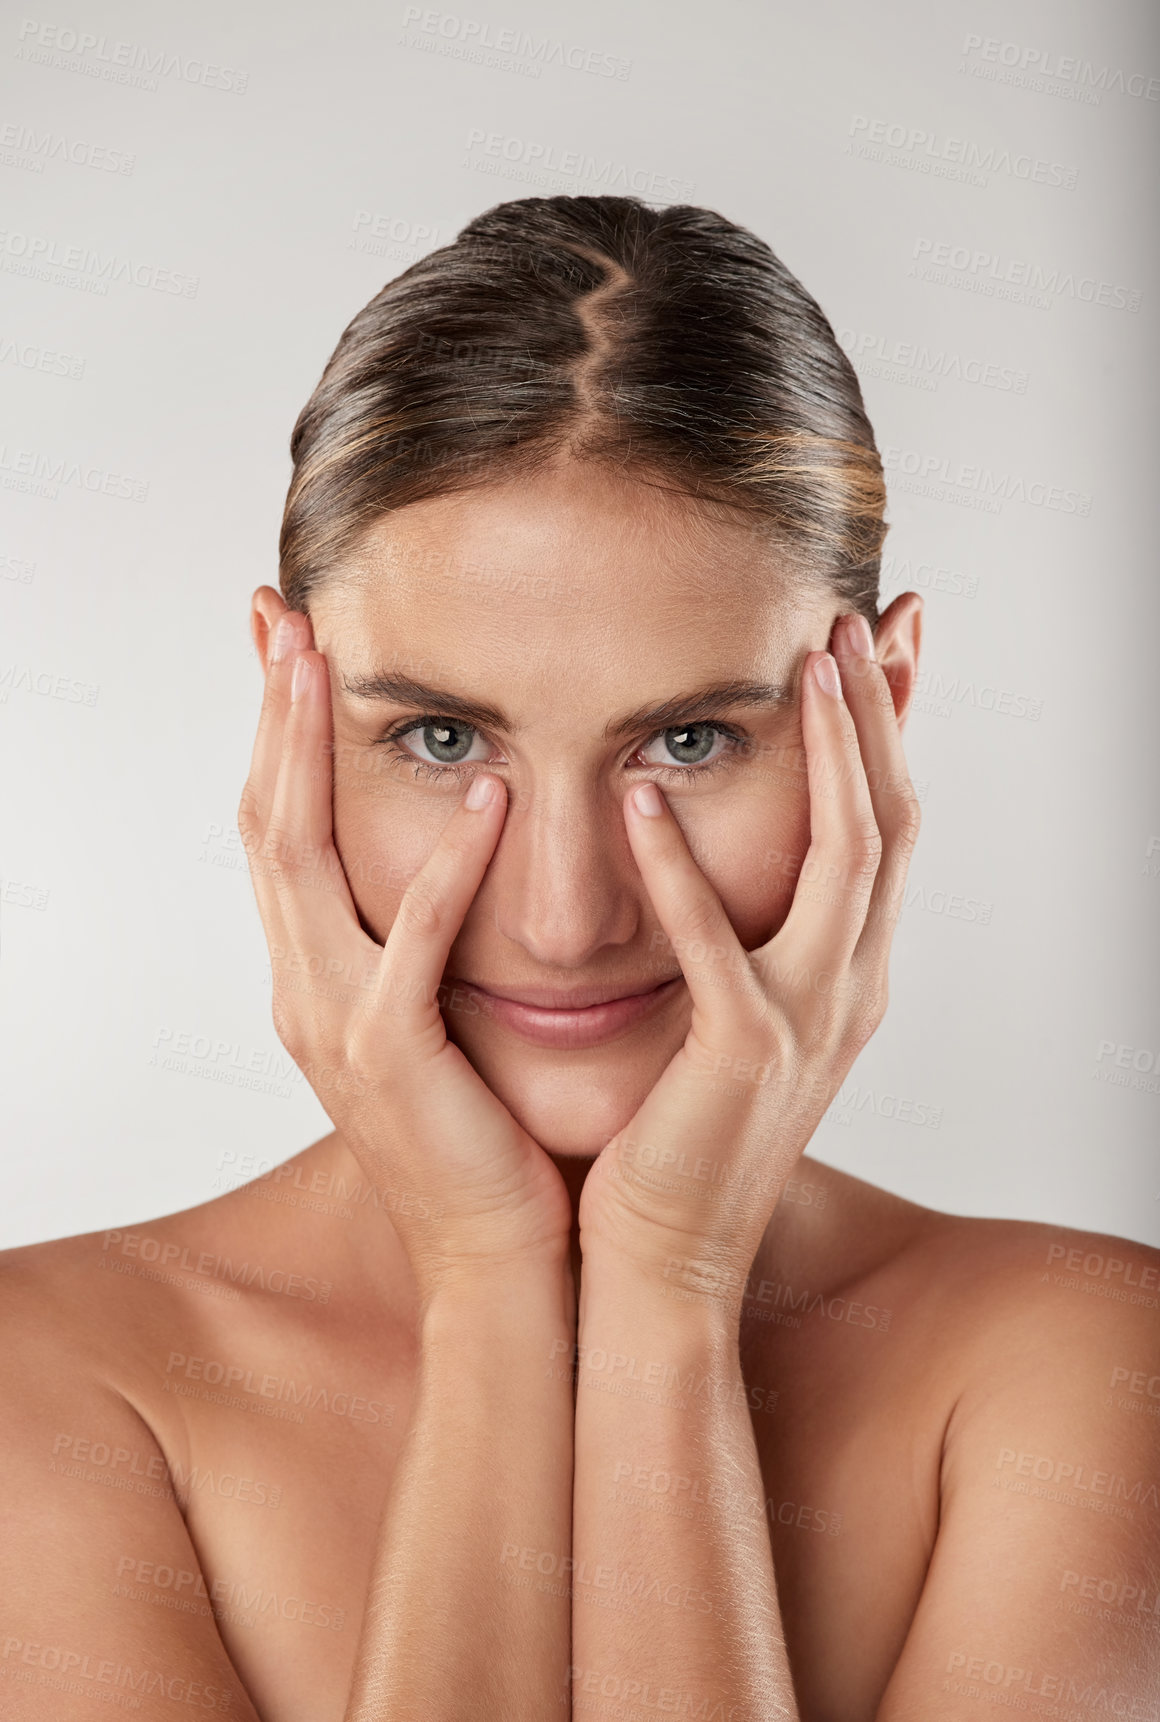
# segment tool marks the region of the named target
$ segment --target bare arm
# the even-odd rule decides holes
[[[570,1603],[565,1571],[571,1544],[572,1394],[570,1370],[556,1361],[570,1357],[574,1327],[571,1275],[567,1262],[535,1273],[515,1266],[436,1293],[423,1316],[418,1395],[381,1528],[346,1722],[432,1722],[461,1718],[559,1720],[569,1661]]]
[[[585,1254],[579,1326],[574,1557],[576,1564],[572,1681],[574,1715],[600,1717],[608,1700],[644,1711],[734,1722],[798,1718],[783,1638],[750,1406],[738,1358],[738,1312],[731,1299],[667,1297],[676,1285],[598,1255]]]

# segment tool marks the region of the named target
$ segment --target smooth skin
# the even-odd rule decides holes
[[[900,742],[919,649],[919,597],[895,599],[873,638],[735,520],[702,521],[666,491],[565,461],[530,480],[418,504],[380,521],[300,617],[260,587],[252,626],[267,685],[239,820],[269,945],[275,1028],[326,1107],[335,1130],[269,1176],[165,1220],[6,1253],[10,1563],[3,1646],[6,1716],[63,1719],[107,1713],[110,1693],[144,1694],[148,1715],[192,1706],[270,1722],[666,1715],[858,1722],[977,1717],[986,1699],[1140,1717],[1157,1716],[1156,1419],[1117,1381],[1156,1375],[1155,1250],[1060,1228],[939,1216],[809,1160],[802,1151],[886,1007],[888,953],[919,820]],[[680,978],[649,1015],[599,1046],[532,1046],[480,1003],[475,987],[640,990]],[[472,724],[472,759],[451,769],[423,755],[422,718]],[[718,725],[708,766],[666,764],[663,731]],[[698,688],[744,680],[783,692],[758,704],[738,691],[693,710]],[[465,713],[382,684],[386,670],[465,702]]]

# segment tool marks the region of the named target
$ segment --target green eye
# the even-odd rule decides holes
[[[711,754],[717,733],[710,725],[697,724],[677,729],[665,729],[661,740],[677,762],[683,764],[701,763]]]
[[[448,720],[444,722],[430,722],[423,725],[420,731],[414,733],[421,735],[422,742],[438,763],[460,763],[468,756],[475,733],[469,726]]]
[[[641,754],[645,764],[662,767],[696,766],[711,763],[736,744],[732,738],[717,725],[704,723],[668,727],[646,745]]]
[[[487,757],[488,749],[473,727],[459,720],[431,717],[411,726],[408,730],[396,733],[395,739],[416,759],[425,764],[442,765],[455,765],[467,762],[476,763]],[[477,742],[483,751],[472,756],[472,749]]]

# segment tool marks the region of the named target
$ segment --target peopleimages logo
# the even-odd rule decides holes
[[[1140,73],[1126,74],[1123,69],[1097,65],[1076,55],[1058,55],[1048,50],[971,33],[966,36],[962,50],[965,62],[960,69],[992,80],[1017,83],[1033,88],[1049,88],[1052,83],[1074,86],[1076,98],[1097,104],[1103,92],[1114,92],[1152,101],[1160,100],[1160,76],[1145,77]]]
[[[473,129],[467,135],[464,167],[541,184],[560,179],[599,186],[604,193],[635,194],[643,198],[691,198],[695,190],[694,182],[598,158],[576,150],[561,150],[551,143]]]
[[[1085,516],[1090,513],[1092,499],[1088,493],[1038,480],[1030,480],[1015,472],[993,472],[988,466],[965,462],[955,462],[949,457],[885,444],[881,452],[884,471],[903,475],[893,481],[896,488],[945,500],[963,500],[954,493],[962,492],[990,512],[998,513],[1004,501],[1016,501],[1065,513]]]
[[[53,348],[48,348],[0,333],[0,365],[9,364],[22,369],[79,380],[84,377],[85,359]]]
[[[5,272],[56,281],[102,295],[107,295],[110,282],[121,282],[149,290],[191,298],[197,297],[199,278],[163,268],[142,259],[98,251],[86,246],[65,244],[47,236],[0,228],[0,268]]]
[[[246,91],[249,73],[176,52],[26,18],[20,25],[16,58],[156,91],[158,78],[175,78],[180,81],[238,94]]]
[[[83,465],[74,459],[27,449],[14,449],[0,442],[0,487],[43,496],[54,501],[60,493],[60,487],[71,485],[90,492],[137,502],[145,502],[148,492],[148,481],[91,465]]]
[[[986,174],[997,174],[1037,184],[1074,190],[1077,180],[1076,168],[1053,161],[953,136],[944,137],[925,128],[855,114],[851,120],[848,134],[854,142],[847,146],[847,153],[858,153],[868,159],[937,174],[944,167],[962,169],[967,176],[974,174],[979,185],[987,185]]]
[[[1020,299],[1025,293],[1036,293],[1136,312],[1140,309],[1141,295],[1139,289],[1129,289],[1093,276],[1076,276],[1076,272],[1023,259],[1004,259],[997,253],[922,237],[915,241],[909,275],[943,284],[964,286],[997,298]]]
[[[549,65],[626,82],[631,70],[631,61],[547,36],[539,37],[522,30],[494,27],[493,23],[410,4],[403,14],[403,46],[427,46],[406,36],[407,27],[414,27],[429,37],[449,44],[458,43],[466,52],[458,57],[473,58],[481,63],[502,62],[504,57],[529,62],[530,75],[538,77],[542,66]]]
[[[51,160],[127,176],[133,173],[136,160],[134,155],[47,129],[42,131],[18,122],[9,122],[0,127],[0,160],[6,165],[43,173],[45,162]]]
[[[838,331],[838,340],[852,360],[870,375],[892,381],[903,381],[931,392],[935,391],[940,380],[947,378],[1019,394],[1027,392],[1028,372],[986,360],[977,355],[965,355],[911,340],[893,339],[875,333],[843,328]]]

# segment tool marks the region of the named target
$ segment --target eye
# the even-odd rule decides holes
[[[451,766],[467,763],[477,763],[487,759],[492,750],[473,727],[458,720],[430,716],[406,730],[394,732],[393,739],[417,760],[425,764]]]
[[[491,747],[470,723],[461,723],[459,718],[430,717],[399,724],[379,737],[379,746],[414,766],[416,778],[461,777],[460,765],[478,765],[491,756]]]
[[[724,754],[735,751],[740,740],[716,724],[695,723],[666,728],[640,750],[641,763],[652,766],[674,768],[711,765]]]
[[[416,779],[433,780],[444,778],[461,781],[466,774],[460,769],[492,760],[492,745],[471,725],[460,720],[430,715],[398,723],[376,743],[413,767]],[[702,778],[749,751],[752,744],[744,733],[719,723],[694,723],[667,727],[642,746],[627,764],[665,771],[686,782]]]

